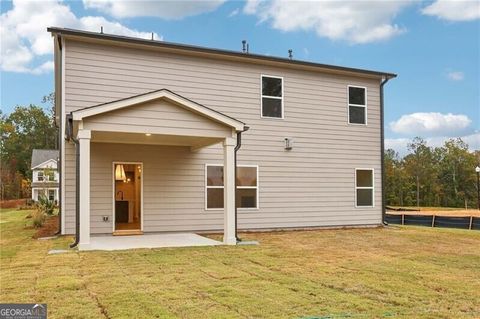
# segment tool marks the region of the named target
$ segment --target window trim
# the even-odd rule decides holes
[[[47,194],[49,201],[55,201],[56,193],[55,189],[48,189],[47,192]],[[50,194],[51,190],[53,193],[53,199],[50,199]]]
[[[283,120],[284,118],[284,77],[265,74],[261,74],[260,77],[260,106],[261,104],[260,112],[260,116],[262,119],[266,119]],[[277,99],[281,100],[281,117],[277,117],[263,116],[263,97],[268,98]],[[273,96],[263,95],[263,77],[281,79],[281,97],[277,97]]]
[[[43,182],[47,181],[45,179],[45,175],[43,171],[38,171],[37,174],[37,182]],[[39,178],[41,177],[41,179]],[[40,175],[41,173],[41,176]]]
[[[349,125],[362,126],[367,126],[368,124],[368,110],[367,87],[363,86],[353,85],[347,85],[347,121]],[[363,88],[365,91],[365,105],[357,104],[351,104],[349,101],[349,89],[350,87],[355,88]],[[350,120],[350,106],[361,107],[365,108],[365,123],[351,123]]]
[[[255,186],[237,186],[238,189],[256,189],[256,207],[247,208],[243,208],[239,207],[238,210],[245,211],[256,211],[260,209],[259,202],[259,165],[249,165],[237,165],[237,167],[255,167],[256,171],[257,185]],[[222,186],[207,186],[208,168],[210,166],[218,166],[223,167],[223,164],[207,163],[205,165],[204,189],[204,211],[223,211],[225,208],[207,208],[207,191],[209,188],[224,189],[224,185]]]
[[[375,206],[375,172],[374,168],[355,168],[354,189],[355,203],[355,208],[360,208],[358,209],[367,208],[374,208]],[[372,205],[368,206],[362,206],[364,205],[358,206],[357,203],[357,190],[359,189],[371,189],[372,191]],[[362,186],[357,186],[357,171],[359,171],[360,170],[368,170],[372,172],[372,186],[368,187]]]

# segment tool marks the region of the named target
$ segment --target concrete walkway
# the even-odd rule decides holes
[[[90,240],[90,246],[88,250],[108,250],[106,251],[146,248],[180,247],[203,246],[208,246],[221,245],[224,243],[211,239],[192,233],[167,233],[165,234],[150,234],[126,236],[92,236]]]

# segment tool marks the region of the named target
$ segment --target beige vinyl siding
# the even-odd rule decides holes
[[[213,230],[223,229],[223,211],[211,212],[204,211],[204,200],[203,193],[204,183],[203,164],[196,159],[196,153],[191,153],[189,147],[162,146],[123,144],[97,143],[92,143],[91,152],[91,233],[107,233],[112,232],[113,201],[113,162],[143,162],[143,193],[144,231],[179,231],[204,229]],[[103,216],[110,216],[110,222],[103,222]]]
[[[65,78],[66,112],[164,88],[246,123],[251,129],[242,136],[242,147],[238,155],[239,164],[259,165],[259,210],[239,211],[239,228],[298,227],[379,224],[381,219],[380,127],[379,80],[322,73],[195,57],[168,54],[158,51],[99,45],[67,40]],[[171,155],[190,155],[189,165],[173,168],[161,168],[170,174],[186,179],[191,184],[180,186],[171,185],[173,191],[163,195],[164,188],[155,191],[155,185],[146,183],[145,192],[159,192],[163,202],[149,203],[144,197],[145,212],[145,231],[164,230],[167,225],[171,229],[223,229],[223,216],[222,211],[204,212],[204,164],[222,164],[222,147],[218,145],[194,152],[182,147]],[[284,77],[284,120],[260,118],[260,78],[261,74]],[[347,85],[363,86],[367,88],[368,113],[368,126],[348,125]],[[355,208],[355,168],[371,168],[375,170],[375,208]],[[71,143],[66,144],[66,224],[68,234],[74,231],[74,150]],[[101,175],[101,184],[108,184],[112,161],[132,160],[130,148],[142,149],[146,146],[129,146],[125,149],[119,145],[109,147],[118,149],[117,158],[111,159],[108,165],[103,162],[100,167],[109,169]],[[92,198],[92,232],[112,231],[101,220],[100,216],[110,208],[104,206],[98,212]],[[293,150],[284,151],[284,137],[293,138]],[[98,172],[95,153],[100,151],[98,146],[92,146],[92,167]],[[145,116],[144,110],[134,114],[134,106],[127,112],[129,117]],[[174,209],[175,213],[165,213],[167,207]],[[177,221],[164,219],[174,214]],[[152,166],[145,158],[145,170]],[[181,204],[176,200],[180,198],[187,199]],[[103,114],[103,120],[114,120]],[[159,150],[162,146],[148,146]],[[193,219],[191,214],[202,217]]]
[[[94,131],[127,132],[160,134],[189,136],[222,137],[231,135],[231,129],[221,124],[214,122],[165,100],[157,100],[90,117],[84,120],[84,128]]]

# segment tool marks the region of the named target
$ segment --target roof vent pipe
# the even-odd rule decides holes
[[[154,32],[152,32],[151,35],[151,40],[154,41]]]
[[[100,33],[103,34],[104,33],[103,30],[103,26],[101,26],[101,28]]]
[[[293,50],[291,49],[288,50],[289,58],[291,61],[293,58]]]

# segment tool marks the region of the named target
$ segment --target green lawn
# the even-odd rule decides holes
[[[30,239],[34,230],[25,229],[27,211],[4,210],[1,214],[1,269],[0,274],[1,302],[43,302],[48,304],[49,318],[471,318],[480,317],[480,231],[474,231],[405,227],[401,228],[309,231],[244,234],[243,237],[260,241],[260,246],[180,248],[110,252],[73,252],[57,255],[47,255],[50,249],[67,247],[71,239],[39,240]]]

